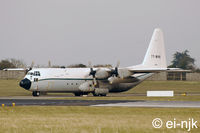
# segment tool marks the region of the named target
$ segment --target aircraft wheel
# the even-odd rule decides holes
[[[83,92],[82,95],[88,95],[90,93],[86,92]]]
[[[75,96],[80,96],[82,94],[78,93],[74,93]]]
[[[34,96],[39,96],[40,94],[40,92],[38,91],[33,91],[32,94]]]
[[[106,96],[106,94],[102,94],[99,96]]]
[[[100,96],[98,95],[94,93],[93,92],[93,96]]]

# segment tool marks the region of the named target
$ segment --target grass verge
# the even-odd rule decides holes
[[[169,108],[139,108],[117,107],[78,107],[50,106],[27,106],[25,107],[8,107],[0,108],[0,132],[8,133],[12,132],[19,133],[30,133],[55,132],[64,133],[68,132],[73,133],[129,133],[136,132],[140,133],[144,132],[152,133],[159,132],[187,132],[187,129],[178,127],[175,129],[167,129],[163,123],[163,128],[157,129],[152,127],[152,120],[156,118],[161,118],[164,123],[169,120],[173,121],[175,117],[177,122],[184,120],[188,120],[189,118],[193,118],[198,121],[197,126],[200,127],[200,111],[199,109]],[[192,129],[192,132],[200,132],[200,128],[196,129]]]

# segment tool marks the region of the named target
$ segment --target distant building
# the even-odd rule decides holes
[[[196,73],[184,72],[163,72],[155,74],[153,76],[148,79],[148,80],[157,81],[173,80],[180,81],[200,81],[200,73]]]

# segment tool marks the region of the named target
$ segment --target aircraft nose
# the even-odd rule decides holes
[[[20,86],[21,87],[27,90],[29,90],[31,86],[31,81],[29,79],[25,78],[26,79],[21,80],[19,84]]]

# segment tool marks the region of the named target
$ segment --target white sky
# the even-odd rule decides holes
[[[120,61],[122,66],[126,66],[135,65],[141,63],[143,59],[154,29],[158,27],[163,30],[165,38],[165,43],[168,65],[172,59],[172,55],[177,51],[181,52],[187,49],[190,51],[190,55],[196,59],[196,64],[200,67],[200,56],[199,52],[200,46],[200,0],[0,0],[0,59],[11,58],[23,59],[29,65],[33,60],[36,64],[47,65],[49,59],[53,64],[62,65],[66,65],[78,63],[82,63],[87,64],[89,60],[94,64],[110,64],[115,65],[118,59]]]

